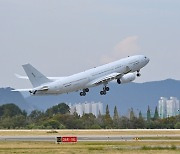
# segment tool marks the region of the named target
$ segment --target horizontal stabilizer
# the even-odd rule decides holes
[[[30,79],[26,76],[22,76],[18,74],[15,74],[16,77],[22,79]]]
[[[10,91],[19,92],[28,92],[32,90],[33,89],[15,89]]]

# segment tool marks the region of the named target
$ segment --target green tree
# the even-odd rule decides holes
[[[39,119],[43,114],[44,113],[38,110],[34,110],[30,113],[29,118],[34,119],[32,120]]]
[[[86,114],[86,113],[81,117],[83,124],[84,128],[89,129],[87,128],[91,128],[94,124],[95,126],[95,119],[96,119],[95,115],[91,114],[93,113]]]
[[[100,110],[98,116],[96,120],[98,124],[101,128],[105,128],[104,121],[104,117],[101,113]]]
[[[53,116],[57,114],[63,114],[70,113],[70,109],[68,105],[64,103],[61,103],[59,104],[48,109],[47,108],[46,115],[49,116]]]
[[[14,104],[7,104],[0,106],[0,116],[3,117],[12,117],[17,115],[21,115],[24,114],[18,106]]]
[[[147,121],[148,123],[151,119],[151,116],[150,107],[148,105],[147,116]]]
[[[119,117],[118,110],[117,112],[117,107],[115,105],[114,110],[113,120],[116,119],[120,118]]]
[[[154,120],[157,120],[159,117],[157,106],[156,106],[154,114]]]
[[[119,128],[120,118],[119,120],[119,116],[116,105],[114,108],[113,122],[113,127],[115,128]]]
[[[141,110],[139,113],[139,116],[136,122],[136,128],[142,128],[140,129],[145,128],[145,121],[142,115]]]
[[[130,122],[129,118],[128,118],[124,116],[123,115],[120,119],[120,128],[122,129],[126,129],[130,128]]]
[[[25,128],[25,127],[27,124],[26,117],[23,115],[17,115],[12,118],[13,124],[13,128],[17,128],[15,129],[20,128]]]
[[[174,129],[180,129],[180,122],[177,122],[174,127],[176,128]]]
[[[106,112],[104,118],[104,122],[105,128],[112,128],[113,122],[111,117],[110,114],[108,104],[106,107]]]
[[[59,122],[55,120],[51,119],[49,120],[44,122],[44,124],[43,124],[46,128],[51,129],[51,128],[54,129],[59,129],[61,126]]]
[[[106,114],[105,115],[109,117],[110,117],[110,114],[108,104],[106,106]]]
[[[9,129],[13,129],[14,127],[14,122],[11,117],[3,117],[5,118],[1,119],[0,127],[3,128]]]

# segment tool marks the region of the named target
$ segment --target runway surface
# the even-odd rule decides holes
[[[58,136],[2,136],[4,137],[0,137],[0,141],[56,141],[56,137],[60,137]],[[77,136],[79,142],[80,141],[118,141],[133,140],[133,137],[129,137],[115,136]]]
[[[84,136],[80,135],[82,136],[77,136],[79,142],[80,141],[132,141],[141,140],[141,138],[148,137],[173,137],[173,135],[141,135],[125,135],[117,136],[119,135],[102,136],[94,135]],[[0,136],[0,141],[50,141],[55,142],[57,137],[61,137],[59,136]],[[151,139],[146,140],[143,139],[143,141],[170,141],[168,140],[163,140],[165,139],[157,140],[156,139],[150,140]],[[172,141],[176,141],[180,142],[180,140],[170,140]],[[176,136],[177,138],[177,135]]]

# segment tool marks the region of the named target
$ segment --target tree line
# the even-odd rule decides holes
[[[0,129],[146,129],[172,129],[177,128],[175,129],[180,129],[180,115],[163,119],[159,119],[157,107],[156,108],[153,116],[151,117],[150,109],[148,106],[147,113],[147,119],[143,118],[141,111],[140,111],[138,116],[136,116],[132,107],[130,111],[129,117],[124,116],[120,116],[115,105],[114,110],[113,117],[110,116],[109,107],[107,104],[105,114],[98,113],[100,114],[96,117],[91,113],[87,114],[85,113],[80,117],[76,112],[76,111],[72,114],[70,114],[70,109],[68,105],[64,103],[61,103],[48,109],[44,112],[37,110],[33,110],[29,115],[24,111],[22,111],[19,107],[14,104],[7,104],[0,106]]]

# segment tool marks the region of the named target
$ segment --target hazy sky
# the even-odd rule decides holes
[[[31,86],[28,82],[15,77],[14,73],[25,75],[21,65],[29,62],[47,76],[64,76],[73,74],[100,65],[125,57],[129,55],[142,54],[148,56],[151,60],[147,67],[141,71],[142,75],[136,82],[143,82],[171,78],[179,80],[180,78],[180,0],[0,0],[0,68],[1,74],[0,87],[28,88]]]

